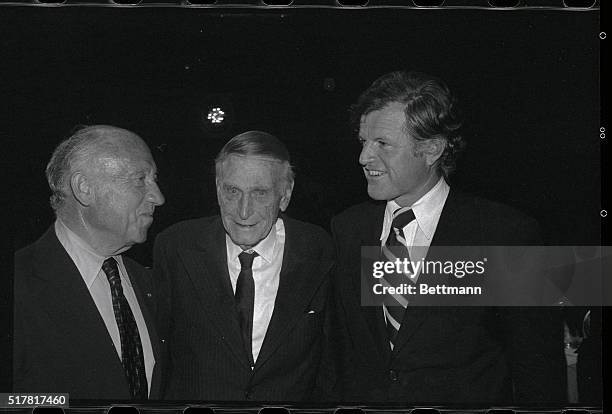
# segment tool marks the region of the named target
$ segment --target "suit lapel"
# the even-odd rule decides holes
[[[415,306],[411,307],[409,304],[405,312],[404,317],[395,341],[395,346],[392,352],[392,356],[399,354],[403,347],[408,343],[410,339],[427,318],[431,310],[421,306]]]
[[[333,263],[329,261],[324,261],[310,258],[312,246],[305,245],[290,219],[283,216],[286,233],[282,264],[279,281],[279,286],[276,297],[273,314],[269,325],[255,366],[256,370],[260,367],[270,358],[291,329],[306,312],[306,308],[329,272]]]
[[[368,328],[371,342],[377,350],[376,355],[381,356],[384,362],[390,357],[390,347],[387,338],[386,328],[382,306],[362,306],[360,302],[359,306],[361,314]],[[359,243],[357,247],[366,246],[380,246],[380,235],[383,225],[385,209],[386,203],[372,205],[372,210],[366,213],[375,219],[364,220]],[[360,300],[362,293],[362,281],[365,276],[361,275],[362,269],[356,269],[358,277],[353,277],[355,293],[352,295]],[[367,281],[372,280],[368,276]],[[358,256],[361,258],[361,251]],[[362,337],[362,341],[367,339]]]
[[[225,243],[225,233],[219,217],[203,233],[202,238],[196,249],[179,249],[179,254],[200,300],[203,315],[207,317],[231,350],[246,366],[250,366],[243,345],[236,313],[235,305],[227,263],[227,257]]]
[[[472,242],[466,238],[479,233],[479,228],[480,224],[474,214],[476,210],[474,207],[468,205],[469,199],[451,188],[443,209],[432,241],[431,246],[439,246],[468,245]]]
[[[37,305],[44,309],[57,328],[72,345],[72,349],[67,349],[66,352],[85,352],[90,359],[92,354],[97,358],[103,358],[98,362],[108,371],[117,371],[112,375],[125,383],[124,389],[128,389],[127,383],[124,379],[123,370],[119,357],[101,316],[76,266],[55,235],[54,225],[50,227],[38,243],[36,255],[38,259],[35,265],[35,274],[39,277],[30,281],[30,285],[38,300]]]

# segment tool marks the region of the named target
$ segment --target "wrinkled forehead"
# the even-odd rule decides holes
[[[279,175],[285,162],[269,156],[257,155],[229,154],[221,163],[219,172],[223,175],[238,170],[252,173],[265,174],[269,174],[273,176]]]
[[[109,172],[115,172],[139,170],[155,170],[156,166],[150,151],[148,147],[141,138],[134,134],[128,132],[126,133],[107,135],[96,147],[94,158],[94,162]]]

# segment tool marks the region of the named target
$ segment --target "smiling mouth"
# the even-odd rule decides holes
[[[386,172],[378,170],[374,170],[363,167],[364,172],[366,176],[366,178],[375,178],[380,177],[386,174]]]

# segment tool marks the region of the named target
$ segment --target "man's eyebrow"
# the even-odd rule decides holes
[[[140,175],[145,174],[146,176],[147,172],[147,171],[143,169],[136,169],[129,171],[127,174],[127,176],[131,177]]]
[[[369,138],[369,140],[374,141],[384,140],[388,140],[389,139],[385,136],[379,135],[377,136],[376,136]],[[358,135],[357,139],[360,140],[368,140],[368,138],[366,138],[360,135]]]
[[[223,182],[222,185],[223,188],[235,188],[239,190],[241,189],[233,183]]]
[[[124,176],[128,178],[133,178],[138,177],[144,175],[144,176],[148,176],[150,175],[157,178],[158,172],[155,168],[144,167],[140,167],[135,169],[134,169],[126,173]]]

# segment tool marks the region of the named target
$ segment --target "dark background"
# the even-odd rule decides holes
[[[357,159],[360,148],[348,124],[348,107],[376,77],[396,69],[421,70],[444,78],[458,97],[465,116],[464,136],[469,144],[450,185],[513,206],[539,219],[548,244],[602,244],[602,171],[606,140],[600,138],[601,121],[600,68],[599,10],[456,10],[297,8],[266,10],[259,8],[100,7],[0,6],[0,95],[6,119],[0,122],[0,160],[7,169],[3,184],[10,205],[5,211],[14,250],[35,241],[53,222],[44,170],[54,148],[78,124],[108,123],[135,131],[149,143],[156,159],[166,204],[158,209],[146,243],[127,252],[145,265],[150,265],[152,244],[157,233],[178,220],[217,213],[212,159],[228,138],[249,129],[262,129],[278,135],[289,146],[297,174],[289,215],[328,228],[331,216],[368,197]],[[220,103],[232,118],[223,130],[212,130],[201,120],[209,105]],[[0,290],[2,326],[11,327],[11,281],[9,276]],[[10,349],[2,357],[0,389],[9,387]],[[11,252],[0,257],[11,275]],[[10,344],[10,336],[4,335],[2,344]]]
[[[53,149],[78,124],[108,123],[135,131],[149,143],[156,159],[166,204],[158,209],[146,244],[134,247],[129,254],[149,266],[154,235],[172,223],[188,218],[213,214],[217,211],[212,159],[231,136],[249,129],[266,130],[280,137],[290,149],[297,174],[289,215],[328,228],[330,217],[367,198],[365,182],[357,162],[359,146],[348,122],[348,107],[377,76],[396,69],[418,69],[444,78],[458,97],[464,113],[464,136],[469,144],[450,185],[513,206],[539,219],[549,244],[600,244],[601,217],[599,57],[599,12],[558,10],[375,10],[305,9],[295,10],[62,7],[4,7],[0,9],[0,42],[9,72],[3,81],[9,92],[2,98],[9,109],[6,138],[19,154],[7,160],[14,174],[14,246],[16,250],[36,240],[53,221],[44,169]],[[211,131],[202,120],[209,105],[219,101],[233,120],[225,129]]]

